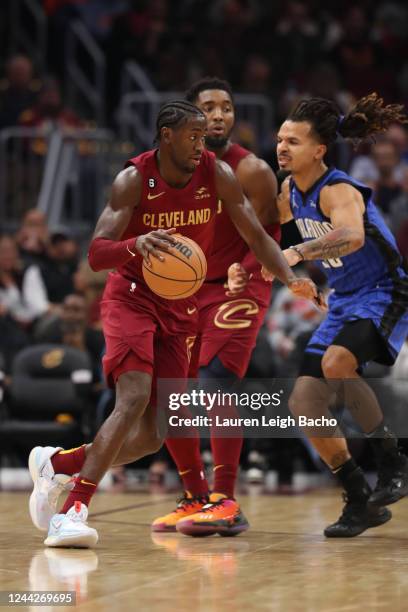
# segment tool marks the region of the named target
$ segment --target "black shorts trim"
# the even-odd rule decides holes
[[[370,319],[360,319],[355,321],[347,322],[340,331],[329,346],[337,345],[346,348],[355,356],[360,367],[368,361],[378,361],[382,363],[384,359],[389,353],[386,342],[381,335],[374,324]],[[300,369],[299,376],[309,376],[320,378],[324,377],[321,365],[323,355],[308,351],[308,349],[316,349],[326,351],[328,346],[314,344],[307,346]]]

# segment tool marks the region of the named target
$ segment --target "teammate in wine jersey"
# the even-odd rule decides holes
[[[221,201],[216,218],[214,243],[208,265],[206,281],[198,294],[199,332],[193,351],[191,377],[198,375],[195,366],[199,366],[199,376],[203,382],[213,379],[223,380],[223,390],[228,391],[235,381],[244,376],[261,326],[270,302],[271,290],[270,283],[264,281],[261,275],[261,267],[232,222]],[[220,436],[215,426],[211,432],[211,445],[214,462],[214,481],[208,504],[202,510],[209,488],[201,457],[199,436],[167,438],[166,444],[177,466],[185,492],[174,511],[155,520],[152,525],[152,531],[179,531],[189,536],[204,531],[208,535],[219,533],[234,535],[247,529],[249,525],[234,497],[234,491],[243,440],[237,428]],[[280,237],[279,215],[276,204],[277,181],[270,167],[262,160],[230,139],[235,119],[232,89],[227,82],[216,78],[204,78],[191,86],[186,95],[187,100],[198,106],[206,114],[208,125],[206,140],[206,147],[232,168],[258,217],[270,235],[279,241]],[[213,407],[212,416],[218,411],[221,417],[237,416],[233,406]]]
[[[408,493],[408,459],[399,449],[396,437],[384,420],[383,414],[373,391],[359,375],[359,368],[369,361],[392,365],[408,333],[408,272],[393,237],[373,203],[371,190],[345,173],[325,165],[324,157],[328,147],[336,140],[337,134],[355,141],[385,130],[394,121],[404,121],[401,105],[385,105],[375,93],[360,100],[346,116],[342,116],[333,102],[320,98],[301,101],[281,127],[278,134],[277,154],[280,168],[291,173],[291,179],[286,179],[279,203],[282,224],[294,219],[304,241],[284,251],[290,266],[304,260],[315,260],[326,274],[331,290],[328,314],[309,341],[290,403],[293,414],[315,417],[331,416],[328,409],[330,396],[343,381],[346,405],[373,445],[379,473],[376,488],[372,492],[362,471],[351,457],[345,439],[340,437],[323,438],[313,429],[305,430],[322,459],[339,478],[346,492],[346,504],[340,519],[325,529],[326,537],[352,537],[389,520],[392,514],[383,506],[396,502]]]
[[[252,209],[245,200],[240,186],[230,168],[205,150],[206,117],[198,108],[185,101],[174,101],[162,106],[157,119],[158,148],[132,159],[114,181],[110,200],[98,220],[89,252],[89,263],[94,270],[117,269],[108,278],[101,309],[106,348],[103,364],[108,383],[115,386],[116,398],[114,410],[102,426],[91,445],[65,451],[50,447],[37,447],[31,452],[29,462],[34,488],[30,501],[30,510],[34,525],[48,531],[46,546],[93,546],[98,540],[97,531],[87,525],[87,508],[99,482],[109,467],[129,462],[156,450],[161,446],[155,423],[156,379],[162,377],[177,379],[182,385],[188,373],[190,347],[197,332],[197,298],[193,297],[176,301],[165,300],[152,293],[145,284],[141,273],[142,259],[149,266],[151,257],[163,258],[176,230],[198,242],[207,255],[211,247],[218,201],[222,200],[237,227],[262,263],[275,271],[277,276],[297,294],[317,300],[317,289],[309,279],[296,279],[277,244],[263,229]],[[67,475],[78,472],[73,488],[60,512],[49,519],[55,509],[59,491],[56,473]]]

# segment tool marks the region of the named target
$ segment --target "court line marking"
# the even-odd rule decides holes
[[[136,509],[144,507],[153,506],[155,505],[171,499],[175,499],[173,495],[168,495],[168,496],[155,500],[151,500],[113,509],[92,513],[89,516],[90,519],[100,516],[117,513],[129,510]]]

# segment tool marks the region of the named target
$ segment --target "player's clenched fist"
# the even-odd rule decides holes
[[[250,278],[247,272],[243,266],[239,263],[234,263],[229,266],[228,271],[228,280],[227,278],[228,288],[229,292],[233,294],[238,294],[244,290]]]
[[[176,239],[171,235],[178,231],[174,228],[166,230],[154,230],[144,235],[138,236],[135,243],[135,246],[137,250],[142,256],[145,261],[146,265],[150,267],[150,257],[151,255],[164,262],[164,258],[161,254],[161,252],[167,252],[170,246],[176,243]]]

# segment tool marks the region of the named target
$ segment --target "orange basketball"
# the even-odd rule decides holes
[[[146,283],[153,292],[161,297],[171,300],[184,299],[196,293],[202,285],[205,279],[207,271],[207,264],[205,256],[199,245],[191,239],[179,234],[173,234],[177,241],[175,245],[170,247],[169,252],[163,253],[164,261],[161,261],[154,257],[149,258],[152,265],[149,269],[143,261],[143,275]]]

